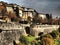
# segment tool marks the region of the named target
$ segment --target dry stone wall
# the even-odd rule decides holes
[[[24,31],[16,30],[17,31],[13,30],[15,31],[9,30],[11,31],[2,31],[0,34],[0,45],[13,45],[13,41],[15,40],[19,40],[21,34],[22,36],[23,32]]]

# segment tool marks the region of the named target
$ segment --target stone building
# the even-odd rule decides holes
[[[47,14],[39,13],[38,14],[38,18],[40,22],[38,23],[41,24],[47,24],[48,22],[46,15]]]
[[[19,17],[21,17],[22,19],[23,13],[23,8],[22,7],[18,5],[19,11]]]
[[[14,6],[11,4],[7,4],[6,6],[6,10],[9,14],[9,12],[13,13],[14,12],[12,7]]]
[[[19,17],[19,9],[17,4],[13,4],[13,9],[17,17]]]
[[[10,19],[8,17],[6,12],[12,11],[11,10],[10,6],[9,8],[8,5],[8,4],[4,2],[0,2],[0,19],[4,20],[8,22],[9,22]],[[9,19],[6,19],[7,18]]]
[[[28,17],[34,18],[33,17],[33,9],[22,7],[24,10],[23,9],[23,14],[22,18],[27,21]]]
[[[40,13],[38,13],[38,16],[43,19],[46,19],[46,14]]]
[[[0,2],[0,19],[4,19],[2,18],[6,17],[6,13],[5,15],[6,9],[4,4],[6,4],[4,2]]]

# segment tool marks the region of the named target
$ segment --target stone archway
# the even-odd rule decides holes
[[[30,27],[26,26],[28,27],[25,27],[25,30],[27,34],[30,34]]]
[[[0,29],[0,34],[2,31],[2,29]]]
[[[39,35],[37,36],[41,36],[43,33],[43,32],[41,32],[37,34]]]
[[[13,45],[17,45],[15,41],[13,41]]]

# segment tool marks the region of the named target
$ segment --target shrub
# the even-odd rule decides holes
[[[43,35],[43,32],[41,32],[37,35],[39,36]]]
[[[19,42],[25,43],[23,44],[28,45],[28,42],[26,36],[21,36],[19,40],[21,41]]]
[[[40,41],[43,37],[50,38],[52,39],[53,38],[50,34],[46,34],[41,36],[40,37]]]
[[[35,41],[35,37],[30,35],[26,36],[21,36],[19,40],[20,40],[20,42],[24,43],[26,45],[32,44],[31,43],[34,39]]]
[[[54,39],[57,38],[58,34],[59,36],[59,32],[54,30],[55,31],[53,31],[50,33],[51,35]]]
[[[41,41],[40,40],[36,42],[35,45],[41,45]]]
[[[43,36],[41,40],[41,44],[44,45],[53,45],[54,43],[54,41],[51,35],[49,34],[47,34]]]
[[[60,45],[60,40],[55,40],[55,44],[53,45]]]

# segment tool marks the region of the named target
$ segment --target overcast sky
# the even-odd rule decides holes
[[[55,16],[59,16],[60,18],[60,0],[0,0],[1,1],[3,1],[9,3],[15,3],[21,6],[26,7],[32,8],[36,10],[37,12],[42,13],[51,13],[55,18]]]

